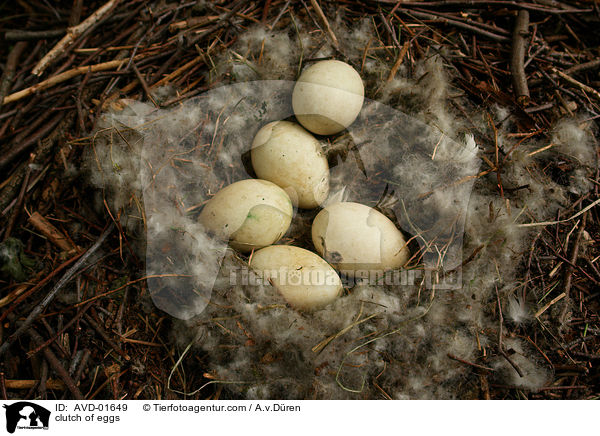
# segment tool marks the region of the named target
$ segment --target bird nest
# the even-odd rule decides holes
[[[364,8],[348,2],[335,20],[329,3],[248,5],[154,6],[134,25],[137,10],[124,1],[112,15],[100,16],[95,24],[113,28],[111,42],[92,32],[73,33],[68,45],[82,65],[60,74],[53,58],[40,62],[34,53],[28,63],[49,71],[49,77],[6,96],[0,116],[18,127],[32,113],[35,102],[59,97],[57,116],[42,115],[45,126],[2,131],[20,144],[0,165],[21,161],[2,186],[2,206],[7,216],[3,249],[8,330],[4,356],[25,355],[19,338],[28,333],[36,352],[42,352],[59,378],[49,376],[48,365],[28,370],[9,369],[9,381],[40,378],[45,384],[30,384],[30,395],[52,396],[66,390],[74,397],[191,398],[475,398],[593,396],[596,390],[589,374],[597,347],[596,194],[598,182],[595,130],[597,97],[584,82],[589,51],[570,26],[585,26],[578,14],[594,23],[595,16],[581,5],[557,8],[535,3],[522,3],[520,10],[553,20],[566,19],[565,34],[535,33],[521,39],[528,26],[527,14],[513,10],[514,5],[473,3],[460,14],[450,2],[413,2],[399,7],[383,2]],[[294,81],[303,68],[320,59],[342,59],[361,73],[367,98],[357,121],[339,135],[320,137],[330,165],[331,201],[354,201],[376,208],[392,220],[408,239],[412,258],[405,267],[379,276],[344,282],[344,295],[323,309],[308,313],[292,309],[271,285],[257,281],[249,267],[252,255],[242,255],[204,232],[196,218],[207,200],[223,186],[254,176],[248,156],[254,134],[269,121],[293,118],[290,101]],[[309,228],[318,210],[295,210],[292,226],[280,242],[313,250]],[[44,300],[34,292],[64,273]],[[530,62],[541,68],[538,74],[522,77]],[[69,94],[76,96],[73,108],[60,109]],[[40,233],[50,242],[44,262]],[[36,285],[20,284],[29,273]],[[123,23],[131,23],[131,29],[118,33]],[[28,162],[22,152],[36,150]],[[89,327],[85,336],[75,326]],[[502,48],[512,41],[512,53]]]

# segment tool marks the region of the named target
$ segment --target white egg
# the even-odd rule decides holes
[[[279,240],[285,233],[290,225],[293,213],[293,207],[290,199],[286,192],[278,186],[269,181],[252,179],[237,182],[227,186],[216,193],[206,204],[199,216],[199,221],[207,231],[213,233],[218,237],[230,241],[230,245],[239,251],[246,252],[269,245]]]
[[[261,128],[256,135],[252,144],[251,157],[253,167],[256,174],[260,179],[269,180],[284,189],[289,195],[294,205],[306,209],[314,208],[321,204],[327,197],[329,190],[329,169],[327,160],[317,139],[299,125],[288,121],[276,121],[268,124]]]
[[[339,132],[352,124],[361,110],[364,98],[364,87],[360,75],[349,64],[336,60],[319,61],[305,69],[300,76],[293,90],[292,103],[295,116],[302,125],[311,132],[322,135],[329,135]]]
[[[326,260],[339,270],[351,277],[355,277],[360,270],[361,274],[368,273],[378,273],[403,266],[409,258],[409,252],[404,237],[391,220],[377,210],[362,204],[351,202],[340,202],[329,205],[316,216],[312,225],[312,240],[317,251]]]
[[[319,309],[333,302],[341,293],[343,289],[340,277],[328,263],[313,252],[295,246],[279,245],[273,245],[256,251],[251,258],[250,266],[265,280],[269,280],[282,295],[290,305],[298,309],[309,311]]]

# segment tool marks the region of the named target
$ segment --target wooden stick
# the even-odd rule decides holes
[[[576,65],[570,68],[565,71],[566,74],[572,74],[576,72],[584,71],[590,69],[594,69],[600,67],[600,59],[596,59],[591,61]]]
[[[79,25],[83,6],[83,0],[73,0],[73,5],[70,16],[69,17],[69,27],[73,27]]]
[[[157,109],[159,105],[156,101],[152,95],[151,91],[146,81],[137,67],[135,63],[136,62],[132,62],[131,66],[135,73],[147,96]]]
[[[566,296],[567,295],[563,292],[548,303],[534,314],[534,317],[537,318],[543,314],[546,310]]]
[[[40,214],[36,211],[29,217],[28,221],[39,231],[63,251],[72,252],[77,249],[65,235]]]
[[[203,56],[198,56],[176,70],[152,85],[151,88],[158,87],[170,82],[172,80],[177,77],[181,74],[200,62],[204,60]]]
[[[210,23],[219,19],[221,15],[213,15],[211,16],[207,16],[193,17],[189,19],[181,21],[176,22],[169,25],[169,31],[173,33],[179,30],[188,29],[205,26]]]
[[[552,71],[559,76],[564,79],[568,82],[593,95],[600,100],[600,92],[577,80],[562,72],[555,68],[552,68]]]
[[[7,305],[16,298],[22,294],[29,288],[29,284],[20,284],[6,295],[2,298],[0,300],[0,307],[3,307]]]
[[[93,26],[101,20],[120,0],[110,0],[100,8],[80,24],[76,26],[69,28],[66,35],[44,56],[32,70],[33,75],[40,76],[49,65],[60,55],[64,53],[71,44],[84,32]]]
[[[10,52],[7,58],[6,63],[2,77],[0,81],[0,107],[2,107],[2,103],[6,95],[9,91],[13,80],[17,64],[22,53],[27,46],[27,42],[17,42],[13,48]]]
[[[116,60],[89,66],[85,66],[77,67],[59,74],[36,84],[30,87],[9,95],[4,98],[3,104],[8,104],[22,99],[42,90],[47,89],[77,76],[85,74],[89,71],[92,73],[100,71],[104,71],[117,68],[128,62],[129,58],[120,60]]]
[[[310,0],[311,4],[325,27],[325,29],[334,46],[339,49],[339,44],[338,40],[331,27],[323,11],[320,6],[316,0]]]
[[[24,179],[14,208],[13,212],[8,221],[3,239],[5,241],[9,238],[22,208],[26,191],[29,184],[29,180],[31,175],[32,169],[31,165],[28,165]]]
[[[22,138],[18,137],[12,142],[11,146],[0,158],[0,170],[3,170],[11,165],[17,157],[28,150],[35,145],[43,138],[47,138],[53,135],[52,131],[65,119],[66,111],[60,111],[55,117],[48,121],[44,120],[42,127],[28,138]],[[35,102],[35,98],[30,101]],[[44,118],[43,114],[40,119]],[[36,124],[35,120],[32,125]]]
[[[126,352],[121,349],[110,337],[102,327],[97,323],[94,320],[90,315],[84,314],[84,318],[85,322],[89,324],[102,338],[107,344],[127,361],[131,360],[130,356],[128,356]]]
[[[18,41],[37,40],[58,37],[64,35],[67,30],[63,28],[64,29],[56,29],[40,31],[30,31],[17,29],[13,30],[7,30],[5,34],[5,39],[8,41]]]
[[[471,9],[480,8],[487,9],[491,7],[504,7],[514,9],[524,9],[549,13],[555,13],[555,14],[591,12],[594,9],[564,9],[544,7],[533,3],[528,3],[512,0],[444,0],[440,1],[401,1],[400,5],[406,8],[413,7],[429,8],[450,7],[461,9],[467,8]],[[381,3],[397,5],[399,0],[376,0],[376,2]]]
[[[47,347],[42,349],[45,358],[65,384],[68,390],[72,393],[74,398],[78,400],[83,400],[84,396],[78,388],[69,374],[54,353]],[[43,338],[35,331],[30,328],[28,332],[33,341],[39,345],[44,342]]]
[[[58,339],[59,336],[65,332],[78,320],[79,320],[91,306],[92,302],[89,303],[77,312],[78,313],[57,332],[50,338],[43,343],[39,345],[34,349],[29,351],[27,354],[28,358],[40,351],[42,348],[46,347]]]
[[[404,43],[395,63],[394,64],[391,69],[387,80],[388,83],[393,80],[397,72],[400,67],[405,56],[410,46],[410,41],[408,41]]]
[[[499,313],[499,321],[498,344],[498,349],[500,353],[515,370],[521,378],[523,377],[523,373],[519,366],[509,356],[504,349],[503,342],[503,317],[502,308],[498,291],[496,284],[495,289],[497,300],[497,305]]]
[[[13,306],[3,311],[0,315],[0,322],[2,322],[15,308],[18,304],[44,286],[55,276],[78,259],[81,255],[75,255],[74,257],[61,264],[45,277],[37,282],[38,283],[29,289],[30,283],[25,283],[20,285],[0,300],[0,308],[5,306],[15,300]],[[40,272],[31,282],[34,282],[42,276]]]
[[[471,366],[475,368],[482,369],[482,370],[494,372],[495,370],[492,368],[477,364],[460,358],[448,352],[447,357],[458,362]]]
[[[40,380],[5,380],[5,384],[7,389],[19,390],[24,389],[30,389],[40,383]],[[65,390],[65,384],[61,380],[53,379],[48,379],[46,382],[46,388],[54,390]]]
[[[574,265],[576,265],[579,254],[581,239],[586,226],[588,213],[586,211],[583,215],[577,235],[577,236],[573,245],[570,262],[566,267],[563,279],[563,292],[566,296],[565,303],[561,312],[561,321],[566,320],[567,313],[571,298],[570,295],[574,270]]]
[[[30,327],[37,318],[53,300],[58,293],[80,270],[89,259],[93,253],[95,253],[115,227],[114,223],[111,223],[98,239],[78,260],[63,276],[56,284],[53,288],[36,307],[32,309],[25,320],[17,330],[8,337],[0,346],[0,356],[6,352],[11,345],[25,332],[29,330]]]
[[[430,12],[425,12],[406,9],[401,12],[405,13],[421,19],[430,20],[450,25],[468,30],[480,35],[496,41],[507,41],[510,39],[504,35],[500,35],[472,25],[443,16],[440,16]]]
[[[529,21],[529,12],[523,9],[519,11],[516,20],[513,33],[512,47],[512,51],[510,63],[510,68],[512,75],[514,93],[517,101],[521,106],[525,106],[529,103],[530,97],[524,66],[524,60],[527,43],[526,37],[528,33]]]
[[[3,400],[8,400],[8,398],[6,388],[6,383],[5,374],[4,372],[0,372],[0,391]]]

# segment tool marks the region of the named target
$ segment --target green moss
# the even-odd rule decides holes
[[[22,242],[15,238],[8,238],[7,240],[0,244],[0,275],[11,278],[17,281],[22,281],[26,280],[36,263],[35,259],[26,256],[24,252],[24,246]]]

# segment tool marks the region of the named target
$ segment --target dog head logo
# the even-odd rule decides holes
[[[6,428],[9,433],[14,433],[17,428],[28,429],[47,429],[49,425],[50,411],[34,403],[22,401],[8,405],[4,405],[6,417]]]

